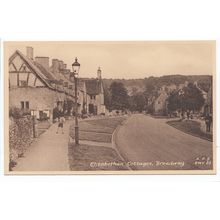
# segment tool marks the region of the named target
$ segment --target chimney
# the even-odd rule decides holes
[[[57,73],[59,72],[59,60],[57,59],[52,59],[52,72],[56,74]]]
[[[63,64],[63,69],[66,69],[67,68],[67,64]]]
[[[60,78],[59,71],[59,60],[57,59],[52,59],[52,64],[51,68],[52,74],[53,72],[55,76],[59,79]]]
[[[33,47],[27,46],[26,49],[26,55],[28,58],[33,60]]]
[[[62,70],[64,69],[64,64],[62,60],[59,60],[59,69]]]
[[[35,57],[35,61],[41,65],[48,71],[49,71],[49,57]]]

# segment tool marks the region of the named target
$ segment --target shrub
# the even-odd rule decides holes
[[[32,122],[31,117],[25,116],[27,117],[17,118],[16,119],[12,125],[10,125],[9,132],[9,142],[10,160],[9,169],[11,170],[16,163],[17,159],[18,158],[22,156],[26,150],[30,145],[33,139],[33,126]],[[20,115],[16,115],[17,117]]]
[[[31,113],[29,109],[22,109],[15,107],[11,107],[9,110],[9,117],[13,117],[15,119],[19,119],[23,117],[24,116],[31,115]]]
[[[16,107],[11,107],[9,110],[9,117],[13,117],[14,119],[18,119],[22,117],[23,113],[22,110]]]

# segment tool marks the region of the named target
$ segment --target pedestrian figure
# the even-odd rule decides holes
[[[189,121],[190,117],[190,111],[187,111],[187,118]]]
[[[62,130],[62,134],[64,134],[63,129],[64,124],[65,120],[64,115],[62,111],[60,111],[58,117],[58,123],[57,132],[56,132],[57,134],[60,128]]]
[[[58,133],[60,127],[62,131],[62,134],[64,134],[63,129],[63,125],[65,121],[65,118],[64,117],[60,117],[59,120],[57,130],[56,134],[57,133]]]
[[[184,112],[182,110],[181,115],[181,120],[184,120]]]
[[[208,114],[205,118],[206,128],[206,132],[210,132],[210,130],[212,122],[212,116]]]

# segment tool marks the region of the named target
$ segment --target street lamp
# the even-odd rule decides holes
[[[78,93],[77,84],[80,66],[80,64],[78,62],[77,58],[75,58],[75,62],[72,64],[72,68],[73,72],[70,75],[70,80],[73,81],[74,79],[75,87],[75,145],[78,145],[79,143],[79,134],[78,117],[78,108],[77,99]]]

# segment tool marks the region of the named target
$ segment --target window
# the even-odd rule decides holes
[[[29,101],[26,101],[26,109],[29,109]]]
[[[22,68],[25,73],[26,71],[26,66],[23,66]]]
[[[29,109],[29,101],[21,101],[21,109]]]
[[[22,87],[26,87],[27,85],[27,81],[25,80],[20,80],[20,86]]]
[[[24,109],[24,103],[25,102],[21,101],[21,109]]]
[[[94,95],[90,95],[90,99],[94,99],[95,101],[96,97],[95,95]]]

